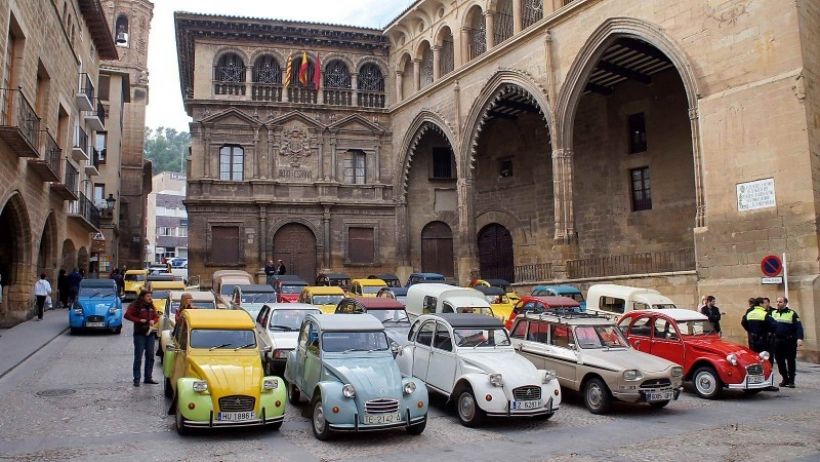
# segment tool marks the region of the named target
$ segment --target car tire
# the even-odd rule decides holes
[[[287,386],[288,400],[291,405],[300,405],[300,400],[301,394],[299,390],[295,384],[289,383]]]
[[[80,331],[78,328],[72,328],[74,327],[70,328],[70,334],[73,335],[78,335]]]
[[[758,394],[764,390],[762,389],[746,389],[748,390],[744,390],[744,394],[748,396],[753,396]]]
[[[323,404],[320,396],[316,396],[312,402],[311,409],[312,409],[311,418],[311,426],[315,437],[320,440],[324,441],[330,438],[332,433],[327,422],[324,417],[324,413]]]
[[[692,376],[693,384],[695,392],[701,397],[707,399],[713,399],[717,398],[721,391],[723,385],[714,369],[710,366],[702,366],[695,370]]]
[[[596,377],[588,380],[584,387],[583,393],[584,403],[588,410],[594,414],[604,414],[608,412],[612,403],[612,396],[610,391],[606,384],[600,379]]]
[[[427,417],[425,414],[425,420],[422,422],[417,424],[409,425],[406,430],[408,434],[413,435],[420,435],[425,430],[427,421]]]
[[[283,422],[281,421],[273,424],[269,424],[267,427],[268,430],[273,431],[279,431],[282,426]]]
[[[168,398],[173,398],[173,390],[171,384],[171,382],[169,378],[165,377],[163,382],[164,384],[163,388],[164,392],[164,396]]]
[[[178,406],[175,415],[175,426],[177,431],[179,435],[183,436],[191,434],[191,430],[184,422],[184,418]]]
[[[666,407],[671,401],[672,400],[666,400],[662,401],[658,401],[650,402],[649,404],[652,408],[656,408],[658,409]]]
[[[458,395],[456,403],[456,410],[461,424],[467,427],[475,427],[480,425],[484,416],[484,412],[479,406],[471,388],[464,388]]]
[[[542,421],[546,421],[550,419],[554,414],[555,413],[547,413],[545,414],[541,414],[534,417],[535,420]]]
[[[113,333],[117,335],[121,334],[122,328],[122,326],[117,326],[113,331]]]

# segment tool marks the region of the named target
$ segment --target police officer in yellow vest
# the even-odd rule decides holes
[[[768,349],[769,345],[769,334],[774,331],[775,325],[772,316],[762,307],[762,299],[758,298],[754,300],[754,306],[746,312],[741,321],[742,327],[747,331],[749,340],[749,348],[755,352],[759,353]]]
[[[782,377],[781,387],[795,388],[795,372],[797,347],[802,344],[804,334],[802,325],[796,312],[792,310],[788,307],[788,299],[785,297],[779,297],[776,302],[777,306],[777,310],[771,314],[775,324],[773,334],[775,349],[775,354],[779,372]]]

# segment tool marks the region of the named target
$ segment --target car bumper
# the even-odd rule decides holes
[[[732,389],[749,390],[766,389],[774,386],[774,372],[769,377],[761,382],[757,383],[748,383],[749,379],[748,375],[744,378],[743,382],[734,384],[727,384],[725,388]]]
[[[554,403],[554,399],[550,397],[546,405],[538,409],[526,410],[511,410],[511,401],[507,402],[505,411],[501,412],[485,411],[487,416],[496,417],[502,417],[535,416],[548,414],[552,414],[558,410],[559,406]]]
[[[373,424],[364,424],[360,423],[358,413],[354,418],[354,423],[348,424],[328,423],[329,428],[335,431],[362,432],[388,430],[386,429],[406,427],[419,424],[426,422],[427,418],[426,414],[422,416],[411,418],[408,411],[404,421],[388,424],[381,424],[377,425]]]
[[[264,416],[259,419],[235,422],[225,422],[214,420],[214,415],[212,410],[210,413],[210,418],[208,421],[184,420],[185,425],[194,428],[234,428],[260,426],[270,425],[280,423],[284,421],[284,415],[268,418]]]
[[[647,392],[643,390],[632,392],[634,391],[626,392],[612,392],[613,397],[621,401],[633,403],[652,402],[652,401],[647,400]],[[653,392],[657,392],[672,391],[672,400],[677,400],[681,393],[682,388],[673,388],[668,388],[650,390]]]

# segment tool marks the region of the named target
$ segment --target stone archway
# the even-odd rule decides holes
[[[74,244],[69,238],[63,241],[62,247],[61,268],[66,270],[67,273],[71,273],[78,266],[77,261],[77,252],[76,248]]]
[[[0,242],[4,243],[0,247],[0,277],[2,277],[2,306],[0,306],[0,324],[12,324],[23,320],[26,316],[31,288],[35,278],[33,272],[31,249],[32,238],[29,218],[25,204],[20,194],[15,191],[7,200],[0,210]]]
[[[311,229],[301,223],[286,223],[275,232],[273,242],[273,258],[277,260],[282,259],[289,274],[297,275],[309,283],[315,280],[317,274],[316,267],[318,257],[316,236]]]
[[[77,253],[77,265],[81,272],[84,272],[87,277],[89,274],[89,253],[87,247],[81,247]]]
[[[46,221],[41,235],[38,255],[37,274],[45,273],[48,279],[53,285],[56,281],[55,270],[57,266],[57,228],[53,212],[48,217]]]

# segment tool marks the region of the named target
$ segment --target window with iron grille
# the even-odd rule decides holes
[[[308,66],[306,74],[306,82],[304,85],[299,80],[299,76],[302,60],[302,56],[294,56],[292,63],[291,84],[290,85],[309,89],[313,87],[313,82],[312,77],[314,74],[314,62],[308,58]]]
[[[366,63],[360,68],[357,82],[358,90],[374,92],[384,92],[385,87],[384,84],[384,78],[380,69],[376,64],[370,63]]]
[[[452,33],[451,33],[448,28],[447,33],[442,42],[440,53],[440,75],[443,76],[453,71],[454,69],[454,41]]]
[[[360,185],[366,183],[366,152],[359,150],[349,150],[347,159],[344,159],[344,167],[343,172],[344,178],[344,182],[348,184],[355,184]]]
[[[424,51],[422,55],[422,59],[420,64],[421,68],[421,76],[420,87],[424,88],[432,84],[433,80],[433,69],[434,65],[433,54],[432,49],[428,46]]]
[[[494,44],[496,45],[500,44],[511,37],[513,34],[513,9],[512,0],[498,0],[494,20]]]
[[[644,113],[637,113],[628,116],[630,154],[645,152],[647,149],[647,142],[645,116]]]
[[[245,82],[245,65],[241,58],[236,53],[225,53],[219,58],[215,71],[214,80],[221,82]]]
[[[651,189],[649,167],[642,167],[630,170],[632,198],[632,203],[633,211],[652,210]]]
[[[209,243],[208,256],[209,263],[216,265],[235,265],[242,264],[240,242],[240,228],[237,226],[213,226],[211,229],[211,238]]]
[[[282,71],[279,63],[272,55],[262,55],[255,60],[253,71],[253,81],[257,83],[272,84],[282,84]]]
[[[219,166],[220,168],[220,180],[227,181],[244,181],[244,150],[241,146],[233,145],[225,145],[220,150]]]
[[[432,154],[433,160],[432,179],[453,179],[453,154],[451,148],[440,148],[433,148]]]
[[[470,55],[470,59],[473,59],[483,54],[486,50],[486,26],[483,14],[481,14],[480,10],[476,10],[473,14],[469,32]]]
[[[524,0],[522,11],[523,27],[524,29],[534,24],[543,18],[543,0]]]
[[[326,66],[324,77],[324,84],[325,88],[346,89],[351,88],[351,77],[347,66],[342,60],[331,60]]]
[[[375,262],[375,257],[374,228],[370,227],[350,227],[348,230],[348,262],[355,264],[371,264]]]

